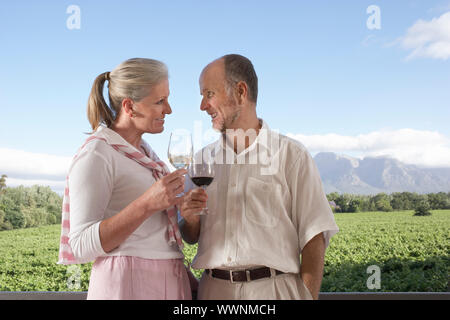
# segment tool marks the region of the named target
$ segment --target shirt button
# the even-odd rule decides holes
[[[233,188],[237,186],[236,182],[235,184],[234,182],[232,185]]]
[[[230,258],[229,256],[227,259],[227,262],[231,262],[232,260],[231,256]]]

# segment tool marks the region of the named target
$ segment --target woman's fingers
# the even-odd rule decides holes
[[[184,186],[185,180],[184,176],[180,176],[176,175],[178,176],[170,177],[168,180],[164,181],[166,187],[169,192],[175,192],[175,194],[178,194],[184,191]],[[180,189],[181,187],[181,191]]]
[[[184,176],[187,172],[187,170],[185,169],[179,169],[163,177],[164,181],[169,184],[170,184],[181,178],[185,179],[184,178]]]
[[[175,196],[183,192],[184,190],[184,183],[180,184],[182,185],[177,186],[176,185],[174,190],[173,188],[173,192]]]

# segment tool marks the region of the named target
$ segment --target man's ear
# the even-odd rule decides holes
[[[236,86],[237,90],[236,91],[238,102],[240,104],[242,104],[247,100],[248,96],[248,88],[247,84],[243,81],[240,81]]]

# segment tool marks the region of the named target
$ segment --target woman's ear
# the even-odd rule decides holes
[[[134,102],[130,98],[126,98],[122,100],[122,110],[128,117],[133,118],[135,114],[134,113],[134,108],[133,110]]]

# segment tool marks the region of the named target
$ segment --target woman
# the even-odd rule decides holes
[[[112,71],[101,74],[95,79],[88,103],[88,118],[94,132],[80,149],[72,162],[68,175],[63,207],[63,216],[59,263],[68,264],[95,261],[92,268],[87,299],[192,299],[188,275],[183,263],[182,243],[178,228],[175,207],[182,200],[176,196],[183,191],[186,170],[182,169],[169,174],[166,166],[158,158],[141,136],[145,133],[157,134],[164,130],[165,115],[172,113],[168,100],[169,90],[167,67],[157,60],[136,58],[125,61]],[[103,94],[104,85],[107,80],[108,84],[110,107],[105,101]],[[198,201],[194,206],[203,206]]]

